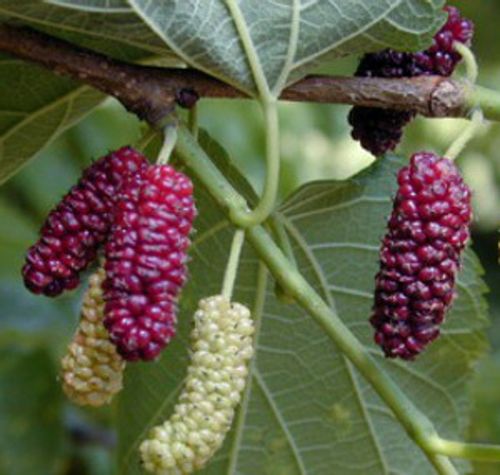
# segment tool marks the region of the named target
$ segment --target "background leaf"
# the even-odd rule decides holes
[[[0,196],[0,215],[2,218],[0,221],[0,261],[5,264],[0,270],[0,278],[11,273],[13,269],[20,269],[22,261],[22,257],[26,248],[33,242],[36,235],[34,226],[30,220],[25,216],[11,203]]]
[[[23,61],[0,55],[0,84],[10,93],[0,95],[0,184],[15,173],[35,154],[56,137],[81,119],[103,101],[106,96],[73,80],[59,77],[42,68]],[[42,30],[104,53],[112,55],[116,58],[131,61],[150,60],[161,56],[162,65],[180,65],[178,61],[135,15],[127,14],[107,15],[74,11],[49,5],[39,1],[23,0],[16,2],[0,0],[0,18],[11,18]]]
[[[113,55],[121,59],[132,60],[131,51],[135,51],[136,58],[139,52],[146,52],[150,55],[172,55],[164,43],[160,40],[134,15],[130,13],[105,14],[94,12],[71,10],[37,0],[19,0],[14,2],[10,0],[0,0],[0,20],[12,20],[25,24],[96,50]]]
[[[52,382],[56,375],[54,366],[49,356],[44,350],[36,349],[29,351],[21,351],[14,348],[2,348],[0,352],[0,473],[15,475],[30,475],[53,474],[62,469],[63,427],[60,409],[62,401],[60,390]]]
[[[277,2],[263,2],[259,0],[237,1],[245,25],[251,37],[253,50],[259,62],[270,90],[277,96],[285,85],[303,76],[321,60],[390,47],[417,50],[427,45],[443,18],[439,11],[442,0],[360,0],[339,1],[319,0],[315,1],[285,0]],[[127,0],[130,4],[151,28],[164,40],[166,44],[190,65],[203,70],[245,91],[255,93],[256,89],[250,68],[232,17],[224,0],[175,2],[164,0]]]
[[[0,184],[6,180],[16,172],[34,155],[54,138],[83,117],[101,102],[105,96],[87,87],[83,87],[75,82],[62,78],[55,78],[52,73],[21,61],[0,57],[0,79],[3,87],[10,88],[11,94],[0,94]]]
[[[257,341],[257,353],[248,390],[231,434],[204,474],[231,474],[314,475],[338,473],[345,475],[401,473],[408,475],[429,475],[434,473],[421,451],[404,432],[390,411],[311,318],[294,305],[284,305],[275,297],[271,281],[266,292],[266,304]],[[373,280],[378,264],[378,247],[395,188],[395,170],[404,163],[398,158],[386,158],[355,179],[342,182],[328,181],[306,185],[289,199],[278,213],[288,232],[301,271],[336,310],[342,319],[418,407],[429,416],[444,437],[461,438],[468,419],[466,384],[473,364],[486,347],[483,331],[486,309],[482,297],[485,287],[480,278],[481,269],[472,252],[468,250],[459,281],[459,296],[444,328],[444,336],[414,363],[387,361],[372,341],[372,331],[367,321],[372,303]],[[181,301],[180,334],[156,364],[136,364],[128,366],[124,392],[120,399],[118,423],[120,474],[139,474],[137,447],[149,428],[168,417],[182,384],[187,362],[187,339],[192,314],[199,299],[219,292],[232,233],[224,217],[209,196],[198,184],[197,204],[201,207],[192,249],[191,278]],[[235,299],[251,307],[255,298],[258,263],[251,249],[246,247],[237,282]],[[460,473],[465,473],[468,464],[459,464]],[[237,182],[242,182],[232,169],[231,176]]]

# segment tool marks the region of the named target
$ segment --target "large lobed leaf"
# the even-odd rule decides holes
[[[321,60],[390,47],[411,50],[420,49],[429,43],[433,34],[443,19],[439,9],[443,2],[439,0],[287,0],[272,1],[252,0],[191,0],[181,1],[159,0],[128,0],[128,2],[152,29],[164,40],[166,44],[189,64],[250,93],[257,92],[249,57],[254,55],[255,63],[253,68],[261,71],[268,89],[277,97],[284,86],[302,77]],[[243,47],[240,34],[236,25],[240,22],[248,33],[251,45],[248,58]]]
[[[435,473],[420,450],[406,434],[387,407],[311,318],[295,305],[285,305],[276,298],[271,281],[267,287],[264,312],[257,323],[260,330],[256,338],[257,353],[246,393],[233,428],[223,447],[203,474],[340,475],[381,474],[429,475]],[[476,360],[486,347],[484,332],[486,307],[482,297],[485,287],[480,277],[481,269],[472,251],[467,252],[459,279],[459,296],[444,327],[443,336],[413,364],[386,360],[372,341],[372,330],[368,322],[372,300],[373,279],[378,263],[378,247],[395,188],[395,170],[403,164],[401,159],[387,158],[354,179],[345,182],[325,181],[304,186],[280,208],[279,217],[287,230],[300,270],[403,390],[434,423],[443,437],[462,438],[468,416],[466,383]],[[200,184],[196,183],[199,214],[191,254],[190,281],[182,296],[179,335],[157,363],[129,365],[119,406],[118,429],[119,433],[118,474],[129,475],[141,473],[137,448],[149,428],[168,417],[182,384],[188,360],[187,336],[191,326],[191,317],[199,299],[219,292],[232,234],[232,230],[223,214]],[[235,299],[251,307],[254,303],[258,276],[258,261],[251,248],[245,247],[236,286]],[[223,152],[211,144],[208,153],[218,154],[217,163],[222,163],[233,182],[248,189],[240,177],[222,161]],[[467,464],[458,465],[461,474],[466,471]]]

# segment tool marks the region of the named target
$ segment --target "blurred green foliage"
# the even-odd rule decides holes
[[[30,295],[21,284],[20,272],[25,250],[34,240],[45,215],[76,180],[82,167],[111,149],[136,141],[141,135],[141,124],[113,101],[108,102],[52,144],[18,174],[0,189],[0,462],[0,475],[50,475],[54,474],[103,475],[112,473],[113,407],[97,411],[76,409],[64,400],[57,377],[59,360],[74,330],[81,294],[77,292],[56,301]],[[480,257],[486,272],[485,279],[492,291],[489,295],[492,323],[489,333],[492,351],[479,365],[476,378],[470,388],[473,413],[470,435],[471,440],[500,443],[500,294],[496,290],[500,284],[500,268],[497,261],[498,230],[500,222],[500,124],[488,124],[459,159],[467,181],[475,191],[474,247]],[[344,178],[367,166],[373,159],[350,139],[346,121],[347,107],[284,103],[280,110],[282,129],[282,166],[281,197],[285,196],[303,182],[319,178]],[[263,176],[264,133],[259,108],[247,101],[201,101],[200,108],[200,123],[229,150],[240,168],[247,173],[256,188],[260,189]],[[500,18],[500,2],[469,2],[462,0],[454,2],[476,23],[475,49],[481,68],[480,83],[493,87],[500,87],[500,49],[496,48]],[[421,149],[443,151],[464,126],[462,120],[431,120],[417,119],[408,129],[402,148],[405,154]],[[349,74],[355,69],[356,58],[335,62],[321,71]],[[500,474],[500,467],[486,464],[476,464],[476,475]]]

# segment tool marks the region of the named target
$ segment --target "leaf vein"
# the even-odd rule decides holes
[[[307,475],[307,472],[302,460],[299,450],[291,433],[288,428],[286,423],[280,411],[273,398],[273,396],[261,375],[257,366],[255,366],[253,376],[258,385],[261,389],[264,396],[283,432],[287,439],[299,471],[301,475]]]

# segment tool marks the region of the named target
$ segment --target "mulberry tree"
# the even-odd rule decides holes
[[[470,243],[474,189],[455,161],[486,121],[500,121],[500,92],[477,85],[478,68],[474,53],[474,19],[439,0],[254,1],[0,0],[0,182],[7,182],[45,146],[111,97],[123,106],[118,115],[132,115],[141,121],[142,137],[132,136],[115,151],[103,150],[102,158],[84,157],[80,174],[48,211],[36,216],[39,231],[16,257],[23,261],[16,273],[24,298],[73,315],[47,360],[59,359],[59,383],[72,403],[87,406],[113,405],[111,446],[116,434],[114,472],[125,475],[223,474],[357,475],[365,474],[446,475],[470,473],[474,462],[500,463],[500,447],[468,439],[467,387],[479,357],[486,353],[486,307],[481,267]],[[368,166],[348,178],[305,182],[287,196],[279,192],[285,151],[293,140],[279,133],[297,103],[281,109],[284,101],[347,105],[344,138],[374,154]],[[253,178],[238,167],[239,149],[224,150],[225,135],[214,137],[198,125],[225,120],[222,100],[238,100],[244,115],[260,114],[256,125],[265,135],[257,175],[264,177],[258,192],[252,185]],[[399,152],[405,128],[417,115],[428,121],[447,118],[465,119],[459,135],[438,145],[423,143],[409,153]],[[44,449],[46,466],[22,473],[54,473],[61,459],[54,444]],[[357,65],[348,75],[337,75],[338,59],[350,56]],[[224,130],[239,127],[244,141],[252,141],[252,132],[227,119]],[[217,112],[217,116],[203,114],[208,98]],[[72,407],[70,420],[84,417]],[[58,355],[61,341],[67,353]]]

